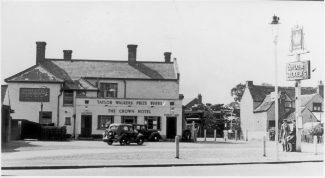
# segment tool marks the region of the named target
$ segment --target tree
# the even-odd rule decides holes
[[[238,84],[233,88],[231,90],[231,96],[235,97],[234,98],[234,101],[240,102],[242,97],[244,93],[245,88],[245,84],[240,84],[242,83]]]

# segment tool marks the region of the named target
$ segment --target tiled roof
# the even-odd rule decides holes
[[[72,81],[68,81],[64,83],[63,89],[65,90],[69,89],[67,90],[98,90],[98,88],[97,88],[90,83],[83,79],[79,79],[79,80]]]
[[[48,70],[48,68],[41,65],[35,65],[13,76],[6,79],[4,80],[7,82],[63,82],[63,80],[59,77]]]
[[[83,82],[87,89],[95,89],[93,85],[89,83],[87,85],[84,80],[80,81],[81,78],[85,79],[90,78],[103,78],[126,79],[141,79],[148,80],[146,79],[169,80],[177,80],[178,76],[174,67],[174,63],[170,62],[138,62],[130,63],[127,61],[115,61],[93,60],[75,60],[53,59],[45,59],[42,63],[31,67],[9,78],[5,79],[6,82],[66,82],[65,87],[68,89],[84,89],[79,87],[79,82]]]
[[[8,86],[9,85],[1,85],[1,104],[3,104],[5,97]]]
[[[268,111],[271,106],[273,106],[274,101],[271,101],[271,96],[269,95],[267,95],[263,101],[254,111],[255,113],[259,112],[263,112]],[[316,95],[318,94],[310,94],[308,95],[301,95],[301,107],[305,107],[312,98]],[[294,110],[293,111],[294,113]]]
[[[260,112],[264,112],[268,110],[269,110],[269,109],[273,104],[275,102],[271,101],[271,99],[270,95],[267,95],[264,100],[254,111],[255,113]]]
[[[295,117],[295,112],[293,112],[287,116],[286,118],[285,116],[286,120],[293,122],[291,121],[294,121],[296,116]],[[316,117],[314,116],[315,117],[303,118],[303,120],[308,120],[310,122],[316,122],[318,121]],[[309,115],[313,115],[313,114],[309,109],[305,107],[301,107],[301,112],[302,112],[307,109],[307,111],[311,114]]]
[[[202,104],[199,100],[198,98],[195,98],[186,104],[184,103],[185,104],[185,108],[188,109],[189,109],[195,105],[196,104]]]
[[[251,94],[254,102],[262,102],[266,96],[272,92],[274,92],[274,86],[268,86],[254,85],[250,85],[249,88]],[[295,88],[293,87],[279,87],[278,91],[284,92],[292,99],[296,98],[295,97]],[[301,87],[301,94],[303,95],[316,93],[317,92],[316,88],[310,87]]]
[[[110,61],[88,60],[53,60],[47,59],[57,66],[61,70],[65,71],[68,76],[73,80],[77,80],[80,78],[112,78],[135,79],[177,79],[177,74],[175,74],[174,69],[173,63],[155,62],[138,62],[130,64],[126,61]]]
[[[318,94],[311,94],[307,95],[301,95],[301,106],[306,106],[307,105],[309,101],[311,101],[313,97],[317,95]]]

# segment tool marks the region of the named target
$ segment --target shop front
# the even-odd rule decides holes
[[[162,138],[174,139],[176,135],[181,135],[182,117],[181,100],[158,100],[136,99],[111,99],[89,98],[77,98],[76,107],[76,135],[87,137],[94,135],[102,134],[106,127],[111,123],[143,124],[147,125],[148,129],[154,129],[159,130]]]

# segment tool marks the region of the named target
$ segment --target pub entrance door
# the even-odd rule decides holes
[[[92,120],[92,116],[90,115],[81,115],[81,136],[84,137],[89,137],[91,136]]]
[[[177,118],[175,117],[167,117],[166,120],[167,124],[166,122],[166,135],[167,139],[174,139],[176,135],[177,127]]]

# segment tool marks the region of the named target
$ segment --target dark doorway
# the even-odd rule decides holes
[[[92,120],[92,116],[90,115],[81,115],[81,136],[84,137],[89,137],[91,136]]]
[[[166,135],[167,139],[174,139],[176,135],[177,128],[176,125],[177,127],[177,122],[175,121],[177,121],[176,117],[167,117],[166,121],[167,119]]]

